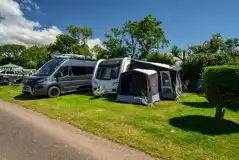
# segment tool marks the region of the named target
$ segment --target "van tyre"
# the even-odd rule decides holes
[[[53,86],[49,88],[48,91],[48,97],[53,98],[60,96],[61,92],[59,87],[55,86]]]

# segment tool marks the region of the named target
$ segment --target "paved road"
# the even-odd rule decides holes
[[[152,158],[139,151],[113,143],[85,132],[66,124],[48,118],[30,110],[25,109],[20,106],[5,102],[0,100],[0,160],[83,160],[85,159],[90,160],[101,159],[108,160],[106,159],[115,160],[130,159],[134,160],[151,159]]]

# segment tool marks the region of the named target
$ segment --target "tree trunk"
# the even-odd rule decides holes
[[[225,109],[224,109],[220,106],[216,106],[216,110],[215,119],[218,120],[223,120],[224,115],[225,113]]]

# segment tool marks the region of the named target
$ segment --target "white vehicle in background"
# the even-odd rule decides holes
[[[98,96],[97,91],[98,91],[105,94],[116,94],[117,92],[120,75],[121,73],[125,72],[129,69],[131,60],[131,58],[126,57],[124,58],[115,58],[106,60],[102,59],[98,61],[95,67],[92,79],[92,90],[95,96]]]

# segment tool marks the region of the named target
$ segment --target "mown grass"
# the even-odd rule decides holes
[[[115,103],[113,98],[101,98],[97,99],[92,97],[91,93],[76,93],[64,95],[58,98],[34,98],[30,96],[21,96],[21,87],[7,87],[0,87],[0,98],[5,100],[23,105],[25,107],[44,114],[51,118],[57,119],[61,121],[66,122],[85,130],[114,141],[120,143],[142,150],[151,155],[167,159],[213,159],[231,159],[239,159],[239,113],[227,111],[225,117],[226,120],[219,123],[215,122],[213,118],[215,111],[214,107],[207,103],[206,99],[201,95],[187,93],[177,101],[161,101],[154,107],[148,107],[129,104]]]

